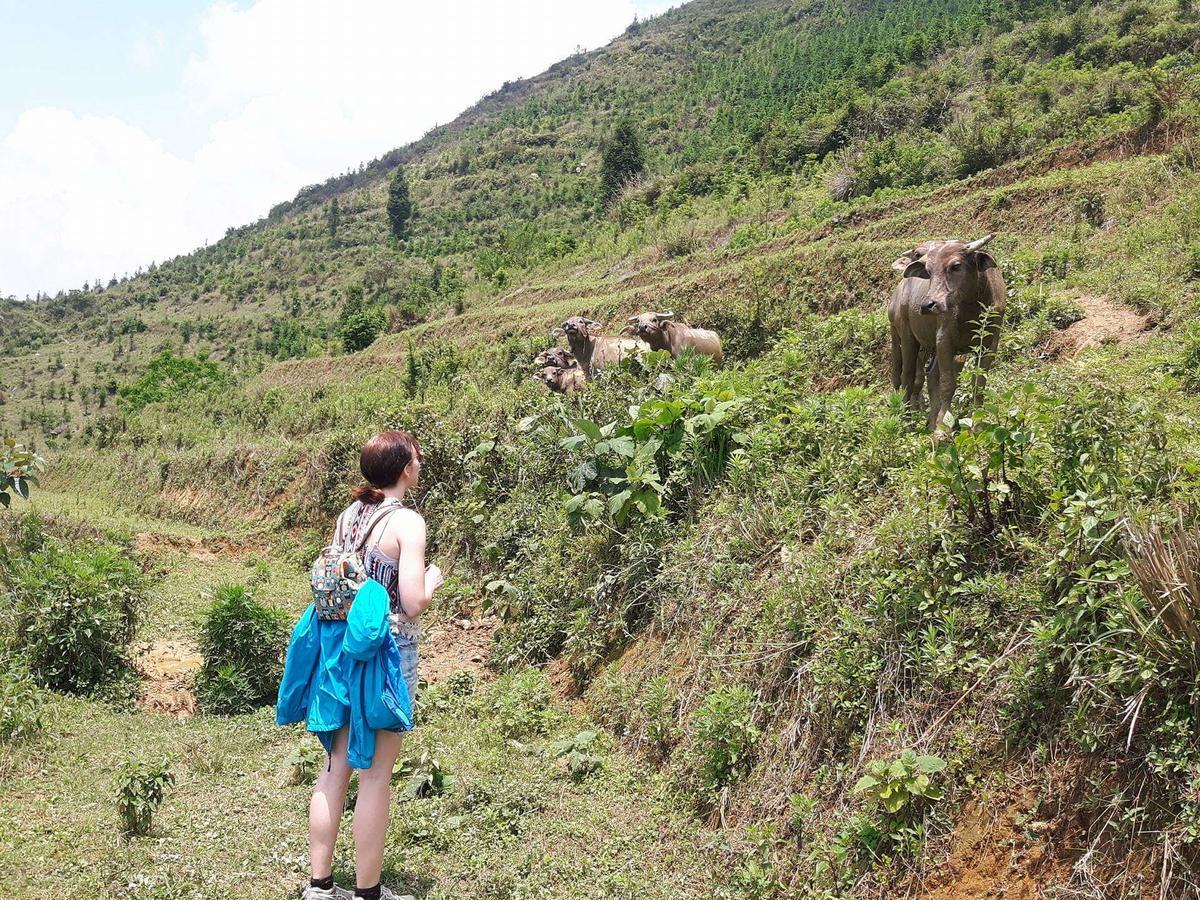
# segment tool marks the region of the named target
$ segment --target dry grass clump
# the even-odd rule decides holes
[[[1133,624],[1146,645],[1164,659],[1179,663],[1181,655],[1186,655],[1186,662],[1192,672],[1200,671],[1200,571],[1200,529],[1185,524],[1181,513],[1173,533],[1166,535],[1160,525],[1154,524],[1142,529],[1130,529],[1126,544],[1131,569],[1146,601],[1146,610],[1127,603],[1127,611]]]

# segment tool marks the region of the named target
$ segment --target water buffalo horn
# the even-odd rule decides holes
[[[967,244],[967,250],[972,251],[976,251],[980,249],[988,243],[994,238],[994,234],[988,234],[981,238]]]

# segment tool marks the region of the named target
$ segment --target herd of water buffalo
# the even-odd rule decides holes
[[[995,257],[982,248],[993,238],[992,234],[968,243],[955,240],[931,240],[915,246],[895,260],[891,266],[903,276],[891,295],[888,311],[891,334],[891,379],[894,390],[903,390],[906,404],[913,409],[922,408],[922,389],[928,384],[930,428],[941,427],[954,394],[966,354],[980,351],[972,386],[977,399],[995,355],[1006,298],[1005,284]],[[706,355],[719,364],[724,356],[719,333],[678,321],[672,312],[647,312],[630,318],[619,334],[605,334],[603,324],[581,315],[568,318],[554,334],[565,336],[570,350],[555,346],[537,355],[534,376],[554,392],[571,393],[583,389],[600,369],[619,364],[626,356],[663,349],[674,357],[686,352]]]

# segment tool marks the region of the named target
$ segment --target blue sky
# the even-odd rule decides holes
[[[680,0],[244,0],[240,3],[199,0],[34,3],[0,0],[0,193],[0,293],[20,296],[71,287],[125,272],[217,239],[228,226],[250,222],[304,185],[336,174],[415,138],[507,80],[534,75],[579,46],[590,49],[605,44],[634,18],[658,14]]]
[[[113,115],[168,137],[180,150],[200,136],[185,134],[173,112],[181,69],[189,54],[200,48],[200,16],[212,4],[195,0],[171,0],[167,2],[128,2],[111,4],[91,2],[37,2],[0,0],[0,22],[4,23],[0,43],[0,78],[5,87],[0,94],[0,134],[10,131],[20,113],[36,106],[53,106],[75,111]]]

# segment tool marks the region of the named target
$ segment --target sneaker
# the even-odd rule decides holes
[[[381,888],[380,900],[417,900],[413,895],[398,895],[385,886]]]
[[[353,893],[343,888],[339,887],[335,884],[334,888],[327,890],[310,885],[306,887],[302,895],[302,900],[353,900]]]

